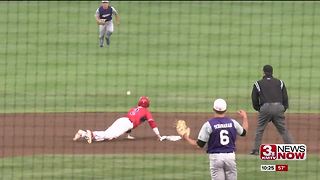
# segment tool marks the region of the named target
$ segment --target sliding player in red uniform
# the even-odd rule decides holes
[[[85,131],[80,129],[75,135],[73,139],[75,141],[82,138],[82,139],[86,139],[89,144],[93,141],[98,141],[111,140],[117,138],[127,132],[128,134],[127,138],[129,139],[133,139],[135,138],[130,135],[131,130],[137,127],[142,123],[146,121],[150,124],[149,125],[152,129],[159,140],[161,139],[160,133],[154,120],[148,108],[150,104],[150,101],[148,97],[144,96],[140,97],[140,98],[136,107],[131,108],[125,116],[118,119],[108,128],[104,131],[95,131],[87,130]]]

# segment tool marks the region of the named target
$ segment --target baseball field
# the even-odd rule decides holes
[[[320,179],[320,132],[320,71],[320,53],[320,15],[318,2],[194,2],[120,1],[110,3],[120,12],[121,24],[115,27],[110,47],[98,48],[98,30],[94,17],[95,11],[99,6],[100,2],[56,2],[17,2],[1,1],[0,6],[0,80],[0,179],[135,179],[139,180],[144,179],[193,179],[202,180],[209,179],[208,158],[203,150],[195,149],[182,141],[172,142],[159,142],[154,138],[152,130],[145,123],[132,132],[137,140],[130,141],[121,137],[114,141],[89,144],[82,142],[73,142],[72,137],[79,128],[103,130],[135,104],[140,96],[147,95],[151,100],[151,109],[162,135],[175,135],[174,122],[178,119],[185,119],[191,128],[191,136],[196,138],[201,126],[211,115],[213,100],[220,96],[228,101],[228,115],[239,120],[235,113],[240,108],[249,111],[249,131],[247,137],[239,138],[237,142],[237,156],[238,180],[265,179],[300,179],[315,180]],[[262,161],[256,156],[249,155],[253,142],[257,116],[251,106],[251,91],[253,83],[262,77],[261,69],[266,63],[274,66],[274,75],[284,81],[288,90],[290,107],[286,113],[287,126],[296,143],[306,144],[308,148],[307,161]],[[263,143],[283,143],[274,126],[269,124],[264,135]],[[260,172],[261,164],[288,164],[289,172]]]

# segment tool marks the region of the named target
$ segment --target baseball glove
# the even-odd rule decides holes
[[[105,19],[101,19],[96,23],[99,25],[105,25],[106,24]]]
[[[187,126],[185,121],[183,120],[178,120],[176,124],[176,130],[178,134],[182,137],[186,135],[187,136],[191,135],[190,134],[190,128]]]

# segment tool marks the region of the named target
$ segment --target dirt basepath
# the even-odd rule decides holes
[[[19,156],[41,154],[110,154],[133,153],[203,153],[203,150],[196,149],[181,141],[175,142],[158,142],[150,128],[146,122],[133,131],[136,140],[127,140],[121,137],[113,141],[108,141],[89,144],[85,142],[73,142],[72,138],[79,128],[84,129],[103,130],[109,126],[114,120],[123,115],[123,113],[57,113],[33,114],[30,113],[26,114],[0,114],[0,157]],[[308,149],[308,153],[320,153],[320,114],[287,114],[286,119],[288,128],[296,143],[303,143],[307,145]],[[199,131],[202,125],[212,115],[209,113],[154,113],[154,118],[158,124],[161,135],[176,135],[174,124],[175,120],[180,119],[185,119],[192,129],[191,136],[196,138]],[[238,136],[237,145],[237,153],[243,154],[247,154],[250,150],[253,144],[256,125],[256,114],[249,114],[250,126],[248,136],[244,138]],[[273,125],[270,123],[265,131],[263,139],[263,143],[282,143],[280,136]],[[238,119],[236,115],[232,114],[227,114],[231,117]]]

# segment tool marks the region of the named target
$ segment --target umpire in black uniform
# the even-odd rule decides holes
[[[254,83],[251,96],[252,100],[252,104],[254,109],[259,112],[258,117],[257,127],[255,137],[255,142],[252,150],[250,154],[255,155],[259,155],[259,148],[261,144],[263,133],[268,123],[271,121],[275,126],[282,137],[284,143],[289,144],[294,143],[286,128],[285,123],[285,119],[284,112],[289,108],[288,101],[288,97],[286,88],[284,82],[278,79],[273,77],[273,69],[271,65],[265,65],[263,68],[264,75],[262,79]]]

